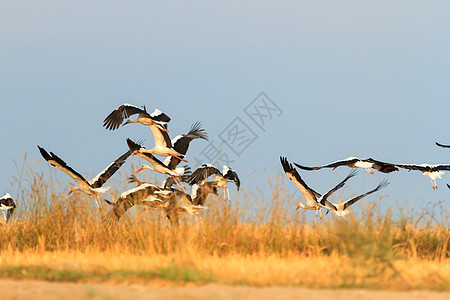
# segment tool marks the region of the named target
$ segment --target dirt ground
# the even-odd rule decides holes
[[[358,290],[316,290],[292,287],[266,287],[262,288],[243,286],[236,287],[212,284],[202,286],[162,287],[147,285],[119,285],[97,284],[84,284],[22,280],[0,279],[1,300],[43,299],[47,300],[82,299],[99,299],[103,300],[114,299],[131,299],[135,300],[144,299],[163,299],[167,300],[176,299],[206,299],[211,300],[234,299],[256,299],[260,300],[279,299],[306,299],[310,300],[323,299],[361,300],[365,299],[376,300],[374,299],[393,300],[403,299],[416,300],[431,299],[435,300],[444,299],[450,299],[450,293],[443,293],[427,291],[415,291],[401,292]]]

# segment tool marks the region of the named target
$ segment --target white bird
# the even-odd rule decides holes
[[[302,179],[297,171],[288,161],[286,157],[279,157],[284,171],[289,178],[299,189],[303,195],[306,201],[305,205],[300,202],[298,203],[297,210],[300,208],[316,211],[316,218],[320,214],[321,219],[321,208],[328,209],[323,202],[337,190],[344,186],[347,180],[353,177],[358,173],[354,170],[343,180],[337,185],[326,193],[321,195],[308,186]]]
[[[84,177],[69,166],[60,158],[53,153],[48,154],[46,150],[38,146],[39,151],[46,161],[47,161],[53,166],[63,171],[78,183],[78,186],[72,186],[68,195],[76,191],[81,191],[85,193],[94,197],[96,201],[99,208],[101,208],[101,203],[98,194],[106,192],[111,187],[102,187],[105,182],[125,163],[127,159],[132,153],[128,151],[121,156],[109,165],[102,171],[96,176],[89,181],[87,181]]]
[[[153,167],[151,167],[145,164],[139,169],[135,172],[137,173],[145,169],[146,169],[170,176],[174,179],[177,184],[181,189],[185,189],[181,182],[181,177],[185,171],[185,167],[174,167],[173,169],[169,167],[162,162],[152,154],[144,151],[147,150],[139,144],[134,142],[127,138],[127,143],[131,153],[151,163]]]
[[[138,118],[135,120],[127,120],[123,125],[134,123],[140,123],[144,125],[153,126],[157,126],[163,130],[167,131],[167,124],[172,119],[158,109],[155,109],[154,113],[149,114],[146,110],[144,105],[142,109],[133,105],[129,104],[123,104],[116,109],[107,116],[103,122],[103,126],[107,129],[112,130],[119,128],[123,121],[133,115],[138,114]]]
[[[156,126],[150,126],[154,137],[155,144],[153,148],[149,150],[143,148],[140,152],[148,153],[163,156],[172,156],[182,161],[187,162],[187,161],[183,159],[184,155],[178,152],[173,148],[171,140],[167,132],[161,128]]]
[[[222,173],[214,166],[210,164],[204,164],[193,172],[189,180],[190,185],[198,184],[202,182],[207,179],[211,175],[215,175],[212,182],[214,182],[217,187],[223,188],[224,192],[224,199],[225,197],[225,189],[228,194],[228,199],[231,203],[228,186],[227,188],[227,183],[231,182],[235,182],[238,192],[240,187],[240,181],[236,172],[232,169],[225,165],[223,167]]]
[[[207,134],[205,130],[201,128],[201,122],[195,122],[191,127],[188,133],[177,136],[171,140],[172,148],[179,153],[183,155],[186,155],[189,145],[192,140],[200,138],[205,140],[209,140]],[[177,158],[173,156],[168,156],[163,163],[173,170],[181,161]]]
[[[106,222],[110,224],[114,221],[118,221],[127,211],[129,209],[136,205],[143,205],[147,207],[152,209],[156,209],[161,208],[164,202],[168,200],[171,195],[171,191],[167,191],[155,185],[148,183],[143,183],[138,186],[132,189],[123,192],[115,203],[105,200],[105,202],[114,207],[108,212],[104,220]]]
[[[327,199],[323,199],[321,203],[326,204],[330,207],[329,208],[326,214],[328,214],[330,211],[336,215],[342,217],[346,218],[344,217],[351,212],[347,210],[348,207],[353,204],[360,200],[366,196],[378,191],[379,190],[385,187],[390,183],[385,180],[381,181],[376,188],[370,191],[355,197],[343,203],[330,203]]]
[[[301,169],[310,171],[311,170],[316,170],[324,168],[335,168],[341,166],[347,166],[351,168],[355,168],[359,167],[364,169],[371,174],[375,173],[369,169],[372,168],[384,173],[389,173],[394,171],[398,171],[394,164],[387,163],[375,160],[371,158],[364,159],[360,159],[356,157],[350,157],[345,159],[336,161],[323,166],[313,167],[308,167],[294,163],[297,167]]]
[[[16,205],[13,200],[9,193],[8,193],[1,198],[0,199],[0,210],[2,210],[5,222],[8,222],[13,214],[15,209],[16,209]]]
[[[441,144],[437,142],[435,142],[436,145],[444,148],[450,148],[450,145],[447,145]]]
[[[446,171],[450,171],[450,165],[434,164],[436,165],[424,164],[419,164],[421,165],[413,164],[395,164],[396,166],[404,169],[408,169],[408,172],[412,170],[418,170],[422,172],[424,176],[428,176],[430,178],[433,190],[438,188],[436,182],[437,179],[441,179],[444,174],[445,174],[444,170]]]

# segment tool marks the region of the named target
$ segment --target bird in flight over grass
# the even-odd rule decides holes
[[[364,197],[376,192],[385,187],[390,183],[385,180],[382,180],[376,188],[368,192],[362,194],[344,202],[345,203],[332,203],[325,199],[322,200],[321,204],[325,204],[329,207],[326,214],[330,213],[331,212],[338,216],[346,218],[347,213],[348,215],[350,211],[346,209],[351,205],[364,198]]]
[[[0,210],[2,210],[5,222],[7,223],[10,219],[13,214],[15,209],[16,209],[16,205],[9,193],[8,193],[1,198],[0,199]]]
[[[225,189],[228,194],[228,199],[230,203],[231,201],[229,191],[227,184],[230,182],[234,182],[237,187],[238,192],[240,187],[240,182],[239,178],[237,174],[234,170],[224,164],[223,168],[221,173],[216,167],[211,164],[204,164],[196,169],[192,174],[189,181],[189,185],[199,184],[206,180],[210,175],[215,175],[212,181],[218,188],[223,188],[224,192],[224,199],[225,197]]]
[[[436,182],[437,179],[441,179],[442,177],[445,173],[444,171],[449,171],[450,169],[450,165],[437,164],[433,165],[429,164],[395,164],[396,166],[400,168],[407,169],[408,171],[415,170],[421,171],[424,175],[429,177],[431,181],[432,186],[433,190],[438,188]]]
[[[294,163],[297,167],[301,169],[310,171],[312,170],[316,170],[324,168],[332,168],[334,169],[340,166],[347,166],[351,168],[362,168],[371,174],[375,173],[370,169],[372,168],[378,171],[385,173],[389,173],[394,171],[398,171],[394,164],[387,163],[383,162],[370,158],[364,159],[360,159],[356,157],[350,157],[345,159],[336,161],[322,166],[313,167],[309,167]]]
[[[51,152],[49,153],[44,149],[38,146],[39,151],[46,161],[47,161],[53,166],[63,171],[64,172],[77,182],[78,186],[72,186],[70,190],[69,195],[73,192],[77,191],[81,191],[85,193],[94,197],[96,201],[99,208],[101,208],[101,203],[98,196],[100,193],[104,193],[111,187],[103,187],[103,184],[112,176],[113,176],[126,161],[131,154],[132,153],[128,151],[115,160],[96,176],[89,181],[87,181],[84,177],[69,166],[60,158],[55,154]]]
[[[440,147],[446,148],[450,148],[450,145],[447,145],[441,144],[437,142],[435,142],[436,145]]]
[[[124,125],[132,123],[140,123],[144,125],[152,126],[156,126],[163,130],[167,131],[167,124],[172,119],[158,109],[156,109],[152,114],[148,113],[145,107],[141,108],[130,104],[123,104],[116,109],[107,116],[103,122],[103,126],[107,129],[111,130],[115,130]],[[134,120],[127,119],[136,114],[138,114],[138,118]]]
[[[300,208],[316,211],[316,217],[319,215],[321,219],[321,208],[328,209],[325,205],[324,201],[336,191],[344,186],[346,182],[357,174],[357,170],[352,170],[349,175],[345,178],[333,188],[326,193],[321,195],[308,186],[303,180],[295,168],[288,161],[286,157],[279,157],[284,171],[289,178],[299,189],[303,195],[306,201],[306,205],[300,202],[298,203],[297,210]]]

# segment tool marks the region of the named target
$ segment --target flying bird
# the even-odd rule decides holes
[[[328,214],[330,211],[336,215],[342,217],[346,218],[345,217],[349,212],[347,209],[349,206],[364,198],[364,197],[369,195],[389,185],[389,182],[385,180],[381,181],[376,188],[370,191],[355,197],[343,203],[330,203],[327,199],[323,199],[321,203],[323,204],[327,204],[329,207],[326,214]]]
[[[188,133],[177,136],[171,140],[172,148],[179,153],[183,155],[186,155],[189,145],[192,140],[200,138],[201,139],[208,140],[207,134],[205,130],[201,128],[201,123],[197,121],[191,127]],[[174,156],[169,156],[164,160],[164,164],[168,166],[170,169],[174,169],[182,161]]]
[[[6,223],[8,222],[13,214],[15,209],[16,209],[16,205],[9,193],[8,193],[1,198],[0,199],[0,210],[2,210],[4,219]]]
[[[286,157],[279,157],[284,171],[289,178],[299,189],[305,198],[306,204],[298,203],[297,210],[300,208],[316,211],[316,218],[319,213],[321,218],[321,208],[328,209],[323,202],[337,190],[343,187],[348,180],[356,175],[357,171],[353,170],[348,176],[337,185],[326,193],[321,195],[308,186],[303,180],[295,168],[288,161]]]
[[[444,148],[450,148],[450,145],[447,145],[441,144],[437,142],[435,142],[436,145]]]
[[[52,152],[49,153],[44,149],[39,146],[37,146],[41,154],[44,158],[47,161],[53,166],[63,171],[64,172],[77,182],[78,186],[72,186],[68,195],[76,191],[81,191],[85,193],[94,197],[96,201],[99,208],[101,207],[101,203],[99,200],[98,194],[106,192],[111,187],[103,187],[103,184],[118,170],[126,161],[131,154],[129,150],[109,165],[102,171],[96,176],[89,181],[87,181],[84,177],[69,166],[60,158]]]
[[[154,113],[149,114],[146,110],[145,106],[142,108],[129,104],[123,104],[116,109],[107,116],[103,122],[103,126],[107,129],[111,130],[115,130],[121,126],[119,125],[124,125],[132,123],[140,123],[144,125],[152,126],[156,126],[163,130],[167,131],[167,124],[172,119],[158,109],[155,109]],[[138,113],[138,117],[136,120],[132,120],[128,119],[128,118]],[[127,120],[123,123],[126,118]]]
[[[219,188],[223,188],[224,192],[224,199],[225,197],[225,189],[228,193],[228,199],[231,203],[228,186],[227,188],[227,183],[231,182],[235,182],[238,192],[240,187],[240,181],[236,172],[232,169],[225,165],[223,167],[222,173],[214,166],[210,164],[204,164],[196,169],[192,174],[189,181],[190,185],[198,184],[202,182],[207,179],[211,175],[215,175],[212,182]]]
[[[356,157],[350,157],[345,159],[336,161],[323,166],[313,167],[309,167],[294,163],[297,167],[301,169],[310,171],[312,170],[316,170],[324,168],[332,168],[334,169],[340,166],[347,166],[351,168],[355,168],[359,167],[364,169],[371,174],[375,173],[369,168],[372,168],[378,171],[385,173],[389,173],[394,171],[398,171],[394,164],[387,163],[375,160],[371,158],[364,159],[360,159]]]
[[[152,154],[144,151],[146,149],[139,144],[134,142],[130,139],[127,139],[127,143],[131,153],[151,163],[152,167],[145,164],[139,169],[135,172],[137,173],[145,169],[158,172],[159,173],[171,176],[175,181],[181,189],[185,189],[181,182],[181,177],[185,171],[185,167],[174,167],[173,169],[166,165],[157,158]]]
[[[433,190],[438,188],[436,182],[437,179],[441,179],[445,172],[442,171],[449,171],[450,169],[450,165],[446,165],[438,164],[434,165],[426,164],[419,164],[421,165],[413,164],[395,164],[398,168],[408,169],[408,171],[415,170],[421,171],[422,172],[424,176],[428,176],[430,178]]]
[[[107,204],[113,206],[110,212],[108,212],[104,220],[106,223],[110,224],[113,222],[117,222],[127,211],[129,209],[136,205],[143,205],[147,207],[152,209],[156,209],[161,208],[164,202],[169,199],[170,195],[170,191],[167,191],[155,185],[148,183],[143,183],[136,187],[127,191],[123,192],[115,203],[105,200]]]

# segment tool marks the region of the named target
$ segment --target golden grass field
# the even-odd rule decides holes
[[[93,200],[81,194],[67,196],[67,184],[55,180],[66,175],[52,173],[48,176],[34,172],[34,166],[29,166],[20,184],[20,202],[11,222],[0,227],[0,278],[79,282],[83,283],[154,284],[168,285],[217,283],[229,285],[268,286],[293,286],[313,288],[352,288],[402,290],[420,289],[442,291],[450,291],[450,232],[447,212],[441,210],[439,219],[430,211],[414,217],[403,214],[399,217],[393,217],[391,212],[379,213],[376,196],[359,204],[363,209],[361,216],[342,219],[328,215],[321,220],[307,220],[306,215],[314,212],[295,212],[296,202],[284,187],[287,183],[282,177],[267,180],[273,192],[269,203],[257,201],[258,195],[243,191],[228,205],[221,196],[210,196],[207,203],[209,210],[201,212],[202,221],[197,223],[191,216],[183,216],[180,227],[170,228],[164,216],[154,211],[131,210],[121,221],[110,228],[103,223]],[[109,184],[127,189],[131,187],[123,181]],[[112,188],[111,194],[117,196],[120,192]]]

